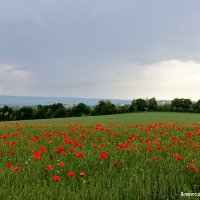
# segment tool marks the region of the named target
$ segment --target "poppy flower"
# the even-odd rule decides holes
[[[59,176],[56,176],[52,177],[52,179],[53,182],[57,182],[61,179],[60,178]]]
[[[162,150],[162,147],[158,145],[159,146],[156,146],[157,151],[158,150]]]
[[[197,167],[192,163],[189,163],[188,165],[189,169],[193,170]]]
[[[99,157],[102,161],[103,160],[107,157],[107,152],[102,152],[103,153],[100,153]]]
[[[115,161],[111,163],[113,164],[113,166],[117,167],[119,164],[119,162]]]
[[[74,176],[76,174],[73,172],[68,172],[67,175],[68,178],[70,178]]]
[[[13,166],[12,165],[11,163],[6,163],[6,168],[9,169]]]
[[[41,156],[39,152],[35,151],[33,151],[33,158],[34,160],[38,160],[41,159]]]
[[[14,154],[14,150],[10,150],[9,154],[11,155]]]
[[[153,156],[153,160],[157,160],[158,158],[158,156]]]
[[[49,141],[49,144],[53,144],[53,141]]]
[[[150,140],[150,137],[147,137],[146,140],[146,142],[150,142],[151,138]]]
[[[19,168],[18,166],[14,168],[13,171],[13,172],[17,172],[20,171],[20,166]]]
[[[64,163],[63,162],[59,162],[58,165],[59,167],[63,167],[64,165]]]
[[[79,159],[84,157],[84,155],[81,151],[80,153],[76,153],[76,158],[78,158]]]
[[[148,153],[150,153],[154,150],[151,148],[150,148],[148,149]]]
[[[165,151],[168,152],[171,150],[168,148],[166,148]]]
[[[182,157],[181,156],[177,156],[176,159],[177,160],[182,160]]]
[[[80,173],[79,176],[81,177],[85,177],[87,175],[84,173]]]
[[[47,169],[51,171],[53,170],[53,167],[51,165],[47,165]]]

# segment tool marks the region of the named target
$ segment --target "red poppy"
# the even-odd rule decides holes
[[[154,150],[151,148],[150,148],[148,149],[148,153],[150,153]]]
[[[52,179],[53,182],[57,182],[61,179],[60,178],[59,176],[56,176],[52,177]]]
[[[70,178],[74,176],[76,174],[73,172],[68,172],[67,175],[68,178]]]
[[[9,154],[11,155],[14,154],[14,150],[10,150]]]
[[[165,151],[168,152],[171,150],[168,148],[167,147]]]
[[[150,137],[147,137],[146,140],[146,142],[150,142],[151,138],[150,140]]]
[[[103,153],[100,153],[99,157],[102,161],[103,160],[107,157],[107,152],[102,152]]]
[[[41,152],[41,153],[45,153],[46,151],[45,147],[44,146],[40,146],[39,149]]]
[[[59,167],[63,167],[64,165],[64,163],[63,162],[59,162],[58,165]]]
[[[79,159],[84,157],[84,155],[81,151],[80,153],[76,153],[76,158],[78,158]]]
[[[113,166],[117,167],[119,164],[119,162],[115,161],[111,163],[113,164]]]
[[[176,159],[177,160],[182,160],[182,157],[181,156],[177,156]]]
[[[33,151],[33,158],[34,160],[38,160],[41,159],[41,156],[39,152],[35,151]]]
[[[51,171],[53,170],[53,167],[51,165],[47,165],[47,169]]]
[[[11,163],[6,163],[6,168],[9,169],[13,166],[12,165]]]
[[[87,175],[84,173],[80,173],[79,176],[81,177],[85,177]]]
[[[197,168],[196,167],[193,163],[189,163],[188,165],[189,169],[193,170]]]
[[[72,141],[68,138],[64,138],[63,141],[63,143],[68,144]]]
[[[14,168],[13,171],[13,172],[17,172],[20,171],[20,166],[19,168],[18,166]]]
[[[153,156],[153,160],[157,160],[158,158],[158,156]]]
[[[159,146],[156,146],[157,151],[158,150],[162,150],[162,147],[158,145]]]

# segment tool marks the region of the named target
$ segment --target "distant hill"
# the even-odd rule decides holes
[[[9,106],[27,106],[44,105],[48,105],[56,103],[59,103],[72,105],[80,103],[84,103],[88,105],[94,105],[98,104],[99,101],[104,99],[96,98],[83,98],[65,97],[37,97],[19,96],[6,96],[0,95],[0,106],[8,105]],[[131,102],[131,100],[116,99],[107,99],[110,100],[112,103],[117,104],[130,104]]]

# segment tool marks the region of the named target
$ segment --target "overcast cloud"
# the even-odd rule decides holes
[[[42,96],[98,97],[103,98],[110,98],[131,99],[140,97],[145,98],[155,97],[159,99],[172,99],[176,97],[190,98],[194,100],[200,99],[198,92],[200,85],[200,35],[199,21],[200,17],[200,0],[170,0],[166,1],[156,0],[83,0],[0,0],[0,94],[5,95]]]

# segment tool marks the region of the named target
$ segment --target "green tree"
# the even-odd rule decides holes
[[[176,98],[172,101],[171,105],[171,109],[172,111],[181,112],[187,112],[192,111],[192,101],[189,99],[188,99],[180,98],[182,99]]]
[[[90,111],[89,105],[88,107],[87,105],[83,103],[79,103],[79,104],[73,107],[72,110],[72,115],[75,116],[80,116],[89,115]]]
[[[52,113],[52,117],[58,118],[59,117],[65,117],[66,116],[66,112],[65,108],[62,103],[58,103],[51,105],[50,108],[51,111],[48,111]]]
[[[115,105],[113,104],[108,100],[102,100],[98,102],[100,103],[99,104],[95,106],[93,113],[95,115],[106,115],[113,114],[117,113],[117,110]]]
[[[154,97],[150,99],[147,101],[148,106],[148,110],[151,111],[157,111],[157,105],[158,107],[156,99]]]
[[[145,99],[138,98],[140,99],[135,99],[132,101],[131,108],[132,111],[145,111],[148,107],[147,108],[147,103]]]
[[[15,111],[16,117],[17,120],[21,120],[32,119],[33,117],[33,108],[31,107],[25,107],[27,106],[23,107],[20,108]]]
[[[14,110],[10,107],[6,105],[4,106],[2,107],[4,108],[0,108],[0,121],[8,121],[13,120],[14,116]]]
[[[195,102],[193,106],[194,112],[198,112],[199,114],[200,110],[200,98],[196,103]]]

